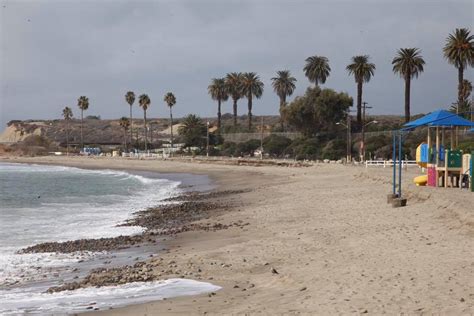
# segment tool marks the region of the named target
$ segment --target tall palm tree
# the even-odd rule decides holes
[[[464,79],[462,84],[461,95],[461,103],[455,102],[451,108],[451,112],[452,111],[456,113],[464,113],[460,115],[466,118],[470,118],[469,114],[465,113],[466,112],[470,112],[471,103],[469,100],[469,98],[471,94],[473,89],[472,84],[469,80]],[[471,112],[471,116],[472,118],[472,114]]]
[[[262,96],[264,89],[264,85],[257,74],[253,72],[248,72],[243,74],[241,86],[243,95],[245,95],[248,100],[248,127],[249,131],[251,130],[252,120],[252,115],[253,97],[258,99]]]
[[[78,100],[78,107],[80,108],[81,112],[81,151],[84,147],[83,134],[83,111],[87,110],[89,106],[89,99],[85,96],[80,96]]]
[[[144,120],[145,140],[145,151],[147,151],[148,147],[148,143],[147,134],[148,136],[147,129],[147,123],[146,112],[151,103],[151,101],[148,95],[147,94],[143,94],[139,96],[139,106],[143,109],[144,113]]]
[[[66,133],[67,151],[67,156],[69,153],[69,122],[72,118],[73,116],[72,109],[69,107],[67,106],[63,109],[62,114],[66,123]]]
[[[346,69],[350,75],[354,75],[355,81],[357,84],[357,124],[360,129],[362,122],[361,109],[362,111],[362,100],[363,82],[369,82],[371,78],[374,74],[376,68],[375,64],[369,62],[369,55],[361,55],[352,57],[352,63],[347,66]]]
[[[282,71],[277,71],[277,77],[271,78],[272,82],[272,86],[275,92],[280,99],[280,112],[286,104],[286,97],[292,95],[296,88],[295,82],[297,81],[296,78],[292,77],[289,70],[284,70]]]
[[[130,127],[130,120],[126,117],[122,117],[119,122],[120,125],[124,131],[124,145],[125,151],[127,148],[127,132]]]
[[[220,131],[221,125],[221,104],[223,101],[227,101],[229,96],[227,89],[226,91],[225,79],[223,78],[213,78],[210,85],[208,87],[208,92],[211,96],[212,99],[218,102],[218,113],[217,111],[218,124],[217,122],[218,131]]]
[[[233,121],[235,127],[237,124],[237,103],[239,99],[243,97],[242,88],[242,77],[243,77],[242,73],[233,72],[228,74],[227,73],[225,80],[225,84],[227,92],[231,97],[233,101]]]
[[[474,35],[471,35],[469,30],[466,28],[457,28],[454,33],[449,35],[446,41],[445,45],[443,49],[444,56],[450,64],[454,65],[458,70],[458,104],[462,104],[462,89],[464,77],[464,70],[469,66],[474,67]]]
[[[173,148],[173,123],[172,108],[176,103],[176,98],[173,93],[169,92],[164,96],[164,100],[169,108],[170,112],[170,119],[171,137],[171,148]]]
[[[135,96],[134,92],[130,91],[128,91],[125,96],[125,99],[128,104],[129,104],[130,110],[130,122],[129,120],[130,126],[130,144],[134,143],[132,141],[133,136],[132,135],[133,131],[133,127],[132,110],[132,105],[134,104],[135,100]]]
[[[309,81],[314,83],[318,87],[319,83],[324,84],[329,76],[331,69],[329,65],[329,61],[327,57],[321,56],[311,56],[306,59],[306,64],[304,68],[305,75],[308,77]]]
[[[425,62],[420,53],[422,52],[417,48],[402,48],[397,51],[397,54],[392,61],[393,69],[393,73],[401,75],[399,76],[405,80],[405,122],[410,122],[410,95],[411,79],[417,78],[419,74],[423,72]]]

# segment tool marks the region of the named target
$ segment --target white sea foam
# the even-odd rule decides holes
[[[118,286],[109,286],[98,288],[84,288],[72,291],[65,291],[51,294],[45,293],[32,293],[16,291],[0,291],[0,314],[4,315],[33,314],[45,314],[64,315],[76,312],[83,312],[88,311],[87,307],[103,309],[114,308],[127,305],[154,301],[172,297],[194,295],[216,291],[221,287],[209,283],[186,279],[169,279],[169,280],[149,282],[140,282],[130,283]]]
[[[119,287],[80,290],[69,293],[57,294],[40,294],[37,288],[29,288],[21,287],[21,291],[1,289],[3,285],[27,279],[44,281],[42,274],[52,268],[61,268],[94,255],[90,253],[54,254],[50,253],[30,254],[15,254],[17,250],[37,243],[51,241],[64,241],[85,238],[97,238],[136,234],[142,231],[143,227],[116,227],[121,223],[130,218],[134,212],[156,205],[162,200],[178,193],[180,182],[164,179],[150,178],[121,171],[109,170],[89,170],[70,167],[9,164],[0,164],[0,171],[6,180],[14,179],[17,190],[11,190],[11,198],[7,207],[0,205],[0,314],[8,313],[13,314],[29,310],[42,314],[50,311],[45,306],[59,312],[81,310],[81,304],[90,299],[101,298],[103,306],[117,306],[178,295],[197,292],[207,289],[209,285],[195,284],[188,280],[174,280],[160,283],[146,284],[130,284]],[[89,181],[98,181],[104,185],[97,188],[100,192],[82,191],[88,185]],[[51,184],[61,191],[60,195],[50,188]],[[9,184],[4,181],[2,189],[10,189]],[[24,194],[28,194],[24,204],[15,204],[25,198]],[[115,192],[114,185],[121,189],[121,193]],[[120,300],[114,301],[116,296],[120,296]],[[102,186],[106,192],[101,195]],[[57,181],[63,181],[59,187]],[[48,179],[42,182],[43,176]],[[30,179],[41,180],[35,182]]]

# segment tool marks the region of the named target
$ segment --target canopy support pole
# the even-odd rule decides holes
[[[395,197],[396,193],[396,133],[394,130],[392,136],[393,145],[392,152],[393,170],[393,194]]]
[[[399,179],[398,183],[399,187],[398,192],[398,198],[400,199],[402,196],[401,186],[402,168],[402,134],[403,133],[399,132],[399,158],[398,156],[399,162]]]
[[[436,157],[435,162],[436,160],[436,166],[438,166],[439,162],[440,143],[439,134],[439,127],[436,127]]]

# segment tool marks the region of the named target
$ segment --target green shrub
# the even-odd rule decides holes
[[[22,142],[22,144],[26,146],[38,146],[42,147],[49,148],[50,144],[50,141],[45,137],[37,135],[28,135]]]
[[[292,142],[290,139],[283,136],[273,135],[269,135],[271,136],[266,137],[263,141],[264,152],[268,153],[273,156],[279,157],[283,155],[288,147],[290,146]]]
[[[234,156],[236,150],[237,144],[233,142],[224,142],[220,147],[220,154],[224,156]]]
[[[321,158],[323,159],[338,160],[346,156],[347,152],[346,141],[344,140],[339,139],[335,139],[326,143],[326,144],[322,149],[321,154]]]
[[[286,150],[285,153],[298,160],[308,159],[312,160],[320,158],[319,157],[321,146],[316,138],[299,138],[294,140]]]
[[[260,140],[250,140],[245,142],[237,144],[234,154],[236,156],[243,156],[248,155],[253,156],[254,151],[260,148]]]
[[[458,147],[458,149],[462,150],[464,154],[465,153],[470,153],[474,151],[474,140],[467,140],[459,142]]]

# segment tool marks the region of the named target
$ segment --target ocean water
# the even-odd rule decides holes
[[[43,293],[48,287],[60,284],[67,278],[66,272],[79,262],[92,262],[97,255],[105,256],[108,254],[86,253],[58,254],[54,253],[34,254],[17,254],[19,249],[42,242],[107,237],[136,234],[142,231],[142,227],[119,227],[115,226],[131,217],[132,213],[159,204],[162,200],[181,192],[179,179],[171,177],[165,178],[158,175],[148,176],[112,170],[88,170],[69,167],[0,163],[0,314],[57,314],[80,311],[93,301],[95,307],[106,308],[176,296],[216,290],[215,285],[189,280],[170,280],[161,282],[128,284],[122,286],[87,289],[51,294]]]

